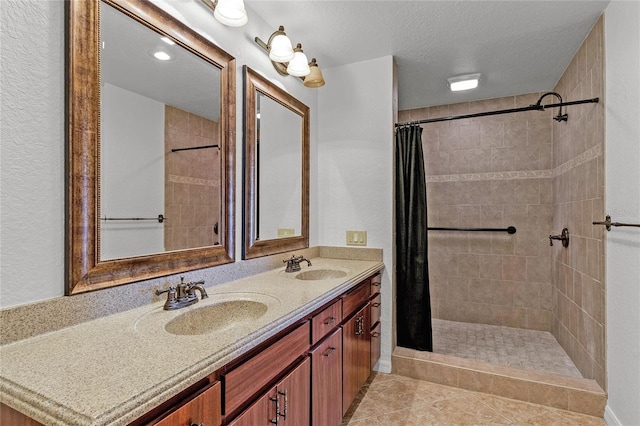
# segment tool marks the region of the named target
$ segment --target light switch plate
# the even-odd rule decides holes
[[[346,231],[346,245],[353,246],[367,246],[367,231]]]
[[[294,235],[295,230],[292,228],[278,228],[277,230],[277,234],[278,238],[280,238],[293,237]]]

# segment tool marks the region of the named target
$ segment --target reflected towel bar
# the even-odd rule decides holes
[[[158,223],[162,223],[165,221],[169,219],[161,214],[154,218],[110,218],[106,217],[106,216],[101,218],[102,221],[152,221],[150,220],[157,221]]]
[[[596,221],[592,222],[593,225],[605,225],[607,231],[610,231],[612,226],[617,227],[640,227],[640,224],[634,224],[615,222],[611,222],[611,218],[610,215],[606,215],[605,220],[600,222]]]
[[[510,226],[506,228],[457,228],[435,227],[428,227],[427,230],[432,231],[458,231],[479,232],[507,232],[508,234],[512,234],[516,233],[516,229],[514,226]]]
[[[170,151],[172,152],[177,152],[181,151],[194,150],[210,148],[219,148],[219,145],[206,145],[202,146],[198,146],[186,148],[175,148]]]

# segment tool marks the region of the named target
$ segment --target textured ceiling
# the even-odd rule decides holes
[[[301,43],[309,58],[316,57],[321,69],[390,55],[394,56],[398,65],[399,109],[406,109],[552,90],[591,28],[609,1],[336,1],[326,0],[304,1],[245,0],[249,15],[256,13],[275,29],[282,24],[293,43]],[[447,87],[447,77],[482,72],[480,86],[472,91],[453,93]],[[270,34],[258,34],[265,41]]]
[[[217,122],[220,114],[220,73],[218,68],[178,45],[170,46],[160,40],[160,36],[154,31],[138,23],[124,14],[103,3],[101,7],[101,75],[102,81]],[[170,61],[159,61],[152,56],[158,49],[171,55]]]

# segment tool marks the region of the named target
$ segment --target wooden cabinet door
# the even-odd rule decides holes
[[[345,415],[353,401],[368,377],[370,372],[370,345],[369,322],[369,303],[359,310],[348,320],[343,325],[343,415]]]
[[[271,389],[268,393],[264,395],[233,421],[228,426],[273,426],[276,421],[276,409],[275,400],[276,394],[275,389]]]
[[[371,329],[371,358],[370,365],[372,369],[373,369],[380,358],[381,350],[381,323],[377,322]]]
[[[239,416],[231,422],[228,426],[301,426],[310,424],[310,369],[310,360],[308,357],[295,368],[271,389]]]
[[[277,398],[279,399],[279,415],[278,426],[294,426],[309,425],[310,421],[311,383],[311,366],[310,358],[308,357],[276,385]]]
[[[311,408],[312,426],[340,426],[343,417],[342,404],[342,329],[338,328],[320,345],[311,352],[312,372],[311,378],[312,384],[312,393]]]
[[[358,324],[358,314],[356,313],[353,317],[347,320],[342,326],[343,334],[343,388],[342,395],[343,399],[342,406],[342,414],[345,415],[349,408],[356,394],[354,391],[356,387],[357,377],[356,369],[357,363],[357,337],[356,332]]]
[[[361,320],[360,329],[358,337],[357,360],[357,394],[369,377],[371,372],[371,335],[370,330],[371,326],[370,321],[370,302],[361,311]]]
[[[220,382],[215,382],[193,398],[155,423],[156,426],[190,426],[193,424],[205,426],[217,426],[221,425],[221,387]]]

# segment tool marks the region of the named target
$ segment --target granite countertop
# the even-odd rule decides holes
[[[297,321],[382,268],[383,263],[375,261],[314,258],[309,269],[303,261],[301,270],[331,268],[346,271],[344,278],[308,281],[295,279],[296,273],[288,274],[281,268],[205,289],[210,297],[191,306],[174,311],[164,311],[160,302],[9,344],[0,347],[0,401],[46,425],[125,425]],[[165,330],[166,323],[177,316],[209,305],[237,299],[259,302],[269,307],[262,316],[205,334],[195,335],[174,335]]]

